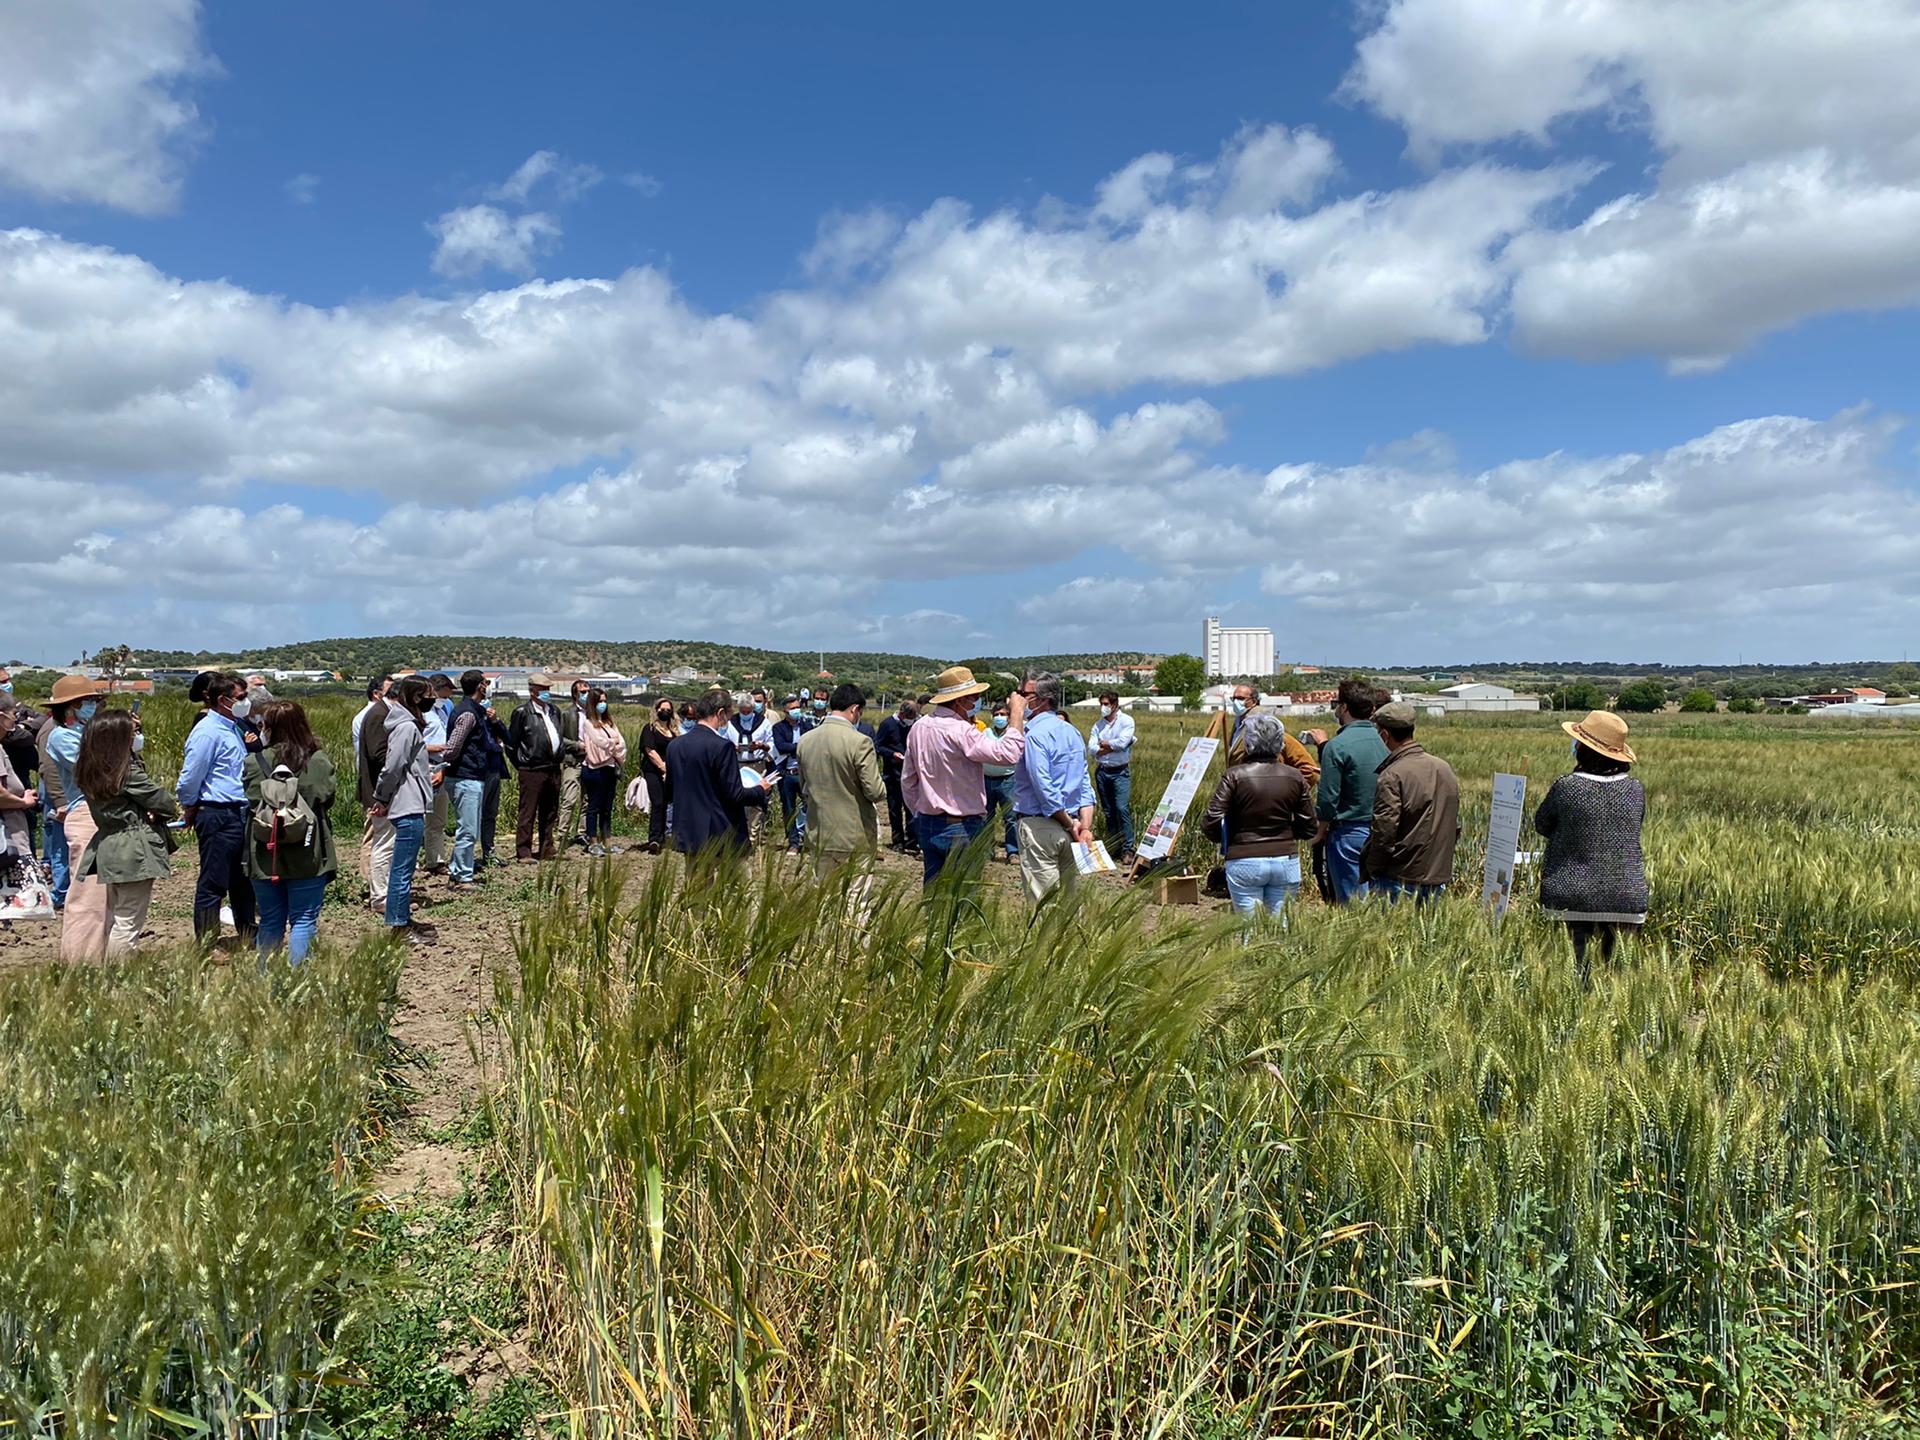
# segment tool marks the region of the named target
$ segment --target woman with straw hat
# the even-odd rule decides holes
[[[1587,946],[1597,934],[1604,961],[1612,958],[1619,929],[1643,925],[1650,901],[1640,837],[1646,810],[1645,789],[1629,774],[1637,756],[1627,742],[1628,725],[1622,718],[1608,711],[1593,711],[1581,721],[1562,723],[1573,742],[1574,771],[1556,781],[1535,815],[1535,829],[1547,841],[1541,880],[1542,912],[1567,924],[1582,982],[1588,978]]]

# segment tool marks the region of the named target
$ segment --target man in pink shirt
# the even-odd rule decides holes
[[[959,854],[985,826],[985,764],[1015,765],[1024,753],[1023,720],[1027,702],[1019,693],[1009,697],[1009,726],[1004,737],[977,728],[974,721],[980,698],[989,688],[965,667],[952,667],[939,675],[931,700],[908,736],[902,778],[903,799],[913,814],[923,858],[923,883],[931,885],[951,856]]]

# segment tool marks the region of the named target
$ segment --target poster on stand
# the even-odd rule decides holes
[[[1519,860],[1518,848],[1526,795],[1526,776],[1496,773],[1494,777],[1483,883],[1483,902],[1492,904],[1496,918],[1504,914],[1512,895],[1514,878]]]
[[[1197,737],[1190,740],[1146,828],[1136,852],[1142,861],[1159,860],[1170,854],[1213,756],[1221,744],[1217,738]]]

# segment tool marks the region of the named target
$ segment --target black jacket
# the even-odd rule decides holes
[[[678,738],[667,748],[667,781],[673,795],[674,848],[684,853],[693,853],[717,843],[745,850],[750,843],[746,807],[767,804],[766,791],[744,787],[740,779],[740,758],[734,745],[705,725],[696,725],[692,731]]]
[[[530,700],[516,707],[508,724],[507,756],[516,770],[558,771],[568,745],[563,716],[557,708],[549,704],[547,708],[560,742],[557,749],[553,743],[546,726],[535,721],[535,712],[539,702]]]
[[[890,715],[879,724],[873,738],[884,771],[896,774],[901,770],[910,725],[897,715]]]

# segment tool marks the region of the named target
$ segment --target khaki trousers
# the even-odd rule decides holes
[[[371,907],[376,910],[384,910],[395,843],[395,829],[387,817],[368,815],[363,826],[362,849],[362,867],[369,886]]]
[[[582,766],[578,763],[563,764],[560,774],[559,811],[554,834],[558,843],[563,846],[582,834],[584,822],[584,799],[581,778]]]
[[[97,962],[105,957],[111,923],[106,884],[95,875],[71,882],[63,912],[59,952],[61,960],[72,962]],[[77,867],[87,846],[98,830],[85,803],[69,810],[63,826],[70,852],[70,865]]]
[[[446,866],[448,845],[447,829],[452,781],[445,778],[433,792],[433,804],[425,818],[425,833],[421,865],[427,869],[437,869]]]
[[[109,959],[120,958],[135,948],[138,936],[145,927],[155,882],[150,879],[142,881],[107,885],[107,892],[110,926],[106,942],[106,954]]]
[[[1020,873],[1029,897],[1036,905],[1063,883],[1070,892],[1080,877],[1072,855],[1073,838],[1070,831],[1051,816],[1021,816],[1017,822]]]
[[[875,884],[875,877],[871,869],[873,852],[841,853],[815,852],[813,862],[816,881],[824,884],[834,878],[839,871],[848,866],[859,866],[859,872],[848,883],[848,899],[851,916],[857,923],[864,925],[871,911],[871,894]]]

